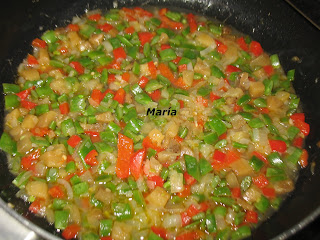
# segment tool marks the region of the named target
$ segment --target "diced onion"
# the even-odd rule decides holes
[[[68,199],[73,199],[73,191],[71,185],[66,180],[62,179],[58,178],[60,179],[57,179],[57,183],[58,183],[64,186],[67,192]]]
[[[180,214],[175,214],[171,215],[169,214],[165,214],[163,218],[163,227],[166,228],[176,228],[181,227],[182,223]]]

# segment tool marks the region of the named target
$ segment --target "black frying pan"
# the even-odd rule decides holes
[[[6,7],[2,5],[2,12],[0,17],[1,33],[7,33],[1,35],[0,56],[2,60],[0,71],[1,82],[14,82],[17,66],[31,50],[30,44],[33,39],[40,36],[47,29],[53,29],[57,26],[64,26],[69,23],[73,16],[85,14],[85,10],[102,9],[109,9],[115,7],[143,6],[149,4],[154,6],[169,7],[178,7],[185,11],[191,11],[215,18],[228,24],[259,41],[268,53],[278,53],[283,66],[286,71],[292,68],[296,68],[296,79],[294,84],[297,94],[301,97],[302,107],[311,126],[311,133],[306,142],[310,157],[309,161],[316,163],[313,175],[309,167],[301,171],[295,190],[286,200],[279,211],[262,224],[251,236],[255,239],[283,239],[295,235],[296,240],[302,236],[296,233],[320,215],[320,193],[319,189],[320,177],[320,168],[317,163],[320,159],[320,151],[316,144],[320,139],[320,47],[319,43],[320,37],[320,32],[295,11],[283,0],[246,0],[242,1],[232,0],[137,0],[121,0],[117,1],[103,0],[25,0],[20,2],[12,1]],[[0,206],[24,224],[43,237],[49,239],[57,239],[54,235],[58,236],[53,227],[40,218],[28,213],[28,205],[14,196],[18,189],[11,184],[13,177],[8,171],[5,155],[0,152]],[[3,122],[3,97],[1,93],[0,100],[0,122]],[[16,213],[5,205],[9,202],[14,204]],[[293,56],[298,56],[300,61],[292,61]],[[4,129],[1,123],[0,132]]]

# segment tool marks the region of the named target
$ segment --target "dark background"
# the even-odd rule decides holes
[[[6,37],[0,37],[0,59],[6,58],[9,52],[9,46],[14,46],[14,42],[18,42],[22,39],[15,39],[14,37],[16,32],[19,31],[20,25],[19,27],[18,23],[23,22],[28,22],[31,17],[33,13],[33,8],[27,8],[27,6],[30,6],[30,0],[16,1],[11,0],[1,4],[2,11],[0,15],[0,31],[1,35]],[[320,29],[320,0],[290,0],[291,4],[294,6],[312,22],[310,24],[318,25],[318,29]],[[320,239],[320,218],[318,218],[310,224],[305,228],[294,236],[290,238],[291,240],[310,239]],[[13,13],[10,11],[6,11],[6,9],[11,9],[14,7],[20,9],[20,11]],[[14,73],[15,69],[0,69],[0,76],[3,71],[9,71]],[[21,52],[23,58],[25,57],[27,52]],[[22,9],[24,9],[24,14],[20,14]],[[290,16],[285,16],[284,14],[284,18],[290,18]],[[31,0],[35,2],[42,0]],[[284,0],[278,0],[281,1],[290,1]],[[9,20],[10,24],[7,24]],[[41,23],[38,25],[41,26]]]

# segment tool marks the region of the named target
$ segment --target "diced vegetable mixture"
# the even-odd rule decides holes
[[[59,230],[63,239],[102,240],[147,239],[151,240],[168,239],[184,240],[191,239],[240,239],[250,236],[252,229],[274,210],[278,209],[283,197],[293,189],[298,170],[308,165],[308,154],[302,145],[310,130],[303,113],[298,111],[299,100],[290,84],[294,79],[294,69],[284,73],[277,55],[268,56],[258,42],[235,32],[230,28],[191,13],[178,13],[165,8],[148,10],[137,8],[113,9],[104,14],[99,11],[88,12],[83,18],[75,17],[68,26],[48,31],[32,41],[33,50],[20,65],[16,84],[4,83],[6,117],[5,128],[0,140],[0,148],[7,153],[10,170],[18,176],[12,182],[20,189],[17,194],[30,202],[29,212],[43,216]]]

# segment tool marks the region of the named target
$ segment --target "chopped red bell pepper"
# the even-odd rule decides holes
[[[62,233],[62,237],[67,240],[70,240],[76,238],[79,233],[81,229],[81,227],[77,224],[74,224],[70,225],[65,228]]]
[[[152,78],[156,79],[157,75],[157,69],[153,61],[149,61],[151,62],[148,62],[148,67],[151,74]]]
[[[269,163],[266,157],[262,154],[256,151],[252,152],[252,154],[261,160],[265,163],[268,164]]]
[[[78,32],[80,30],[79,25],[75,24],[69,24],[67,27],[68,30],[71,31]]]
[[[292,144],[293,144],[293,146],[300,148],[302,148],[303,144],[303,138],[302,137],[299,137],[295,138]]]
[[[182,64],[178,66],[179,73],[180,72],[184,72],[183,71],[187,70],[187,64]]]
[[[18,93],[15,94],[22,100],[25,100],[30,94],[32,89],[33,91],[34,87],[30,88],[29,88]]]
[[[190,196],[191,192],[191,186],[189,185],[184,185],[184,189],[183,191],[178,193],[177,195],[182,198],[184,198]]]
[[[163,8],[159,10],[159,15],[162,16],[166,15],[167,11],[168,13],[168,8]]]
[[[180,22],[176,22],[172,20],[165,16],[160,16],[161,21],[170,28],[172,29],[179,30],[183,28],[183,24]]]
[[[90,138],[93,143],[98,142],[102,141],[101,140],[100,135],[100,133],[96,131],[85,131],[85,134],[90,136]]]
[[[300,131],[304,136],[308,136],[310,132],[310,125],[307,123],[303,121],[299,120],[295,120],[294,123],[295,126],[300,129]]]
[[[189,232],[181,234],[176,237],[176,240],[193,240],[200,239],[202,239],[200,238],[204,236],[200,236],[199,231],[191,231],[193,232]]]
[[[113,26],[107,23],[103,23],[105,24],[101,24],[97,25],[97,28],[106,33],[108,33],[112,28],[113,30]]]
[[[32,55],[28,54],[27,58],[27,62],[28,66],[34,66],[39,64],[38,60]]]
[[[234,112],[237,112],[242,111],[242,107],[235,103],[233,108]]]
[[[238,38],[237,41],[238,44],[241,49],[245,51],[249,51],[247,50],[249,49],[247,43],[245,41],[244,37],[240,37],[242,38]]]
[[[139,81],[138,83],[141,88],[145,88],[145,87],[149,81],[149,79],[147,77],[143,76],[142,76]]]
[[[82,139],[81,138],[81,137],[77,135],[74,135],[70,137],[67,142],[68,145],[74,148],[75,147],[80,143]]]
[[[149,136],[148,136],[144,138],[142,143],[143,147],[147,149],[150,148],[151,148],[157,151],[158,152],[164,151],[163,150],[162,148],[157,146],[156,144],[152,142]]]
[[[127,55],[126,54],[125,49],[124,51],[123,47],[120,47],[113,50],[114,59],[116,60],[119,59],[125,59]]]
[[[101,14],[100,14],[96,13],[98,14],[93,14],[87,17],[89,18],[87,19],[97,22],[101,19]]]
[[[232,65],[227,65],[226,69],[225,70],[226,73],[229,74],[233,73],[234,72],[241,72],[241,68],[240,70],[239,68]]]
[[[291,115],[290,118],[294,122],[298,120],[305,122],[305,114],[303,113],[295,113]]]
[[[80,74],[83,74],[85,69],[81,64],[81,63],[76,61],[72,61],[69,65],[74,69]]]
[[[153,101],[158,102],[161,98],[161,92],[158,88],[157,90],[155,90],[149,94],[149,95]]]
[[[162,44],[161,46],[161,50],[163,50],[171,48],[172,47],[168,44]]]
[[[152,176],[148,177],[148,180],[154,182],[155,184],[155,186],[163,187],[164,180],[159,176],[155,175],[156,176]]]
[[[250,44],[249,48],[250,52],[254,54],[256,57],[260,56],[263,52],[263,50],[259,42],[254,41],[253,40]]]
[[[136,180],[138,180],[141,174],[142,170],[142,166],[144,159],[145,161],[146,155],[146,150],[143,148],[134,153],[131,158],[130,163],[130,169],[131,173],[135,179]]]
[[[266,187],[269,183],[269,182],[265,175],[263,174],[258,175],[260,176],[254,177],[252,179],[254,184],[260,188],[261,188],[261,189]]]
[[[215,100],[222,98],[221,97],[217,95],[212,92],[211,91],[209,97],[212,102]]]
[[[308,156],[309,156],[307,151],[308,150],[304,149],[302,151],[301,157],[300,155],[299,163],[302,168],[303,168],[307,167],[308,163]]]
[[[170,82],[174,83],[175,81],[174,75],[173,74],[169,67],[163,63],[160,63],[158,66],[158,68],[160,72],[162,75],[170,80]]]
[[[115,74],[109,74],[108,77],[108,84],[109,84],[115,81],[116,79],[115,78]]]
[[[61,114],[64,114],[65,115],[69,113],[69,111],[70,111],[68,102],[67,102],[60,104],[59,107]]]
[[[43,136],[47,135],[50,131],[50,129],[46,127],[43,128],[37,127],[30,129],[30,132],[35,136],[43,137]]]
[[[130,160],[133,153],[133,140],[124,135],[120,133],[118,135],[118,142],[117,146],[118,150],[118,154],[116,166],[116,171],[117,177],[122,178],[120,179],[127,178],[128,178],[130,174]]]
[[[217,51],[222,54],[224,54],[227,50],[228,49],[227,45],[223,44],[221,41],[217,40],[215,40],[215,41],[217,45]]]
[[[272,65],[266,65],[268,66],[264,66],[263,68],[266,73],[269,77],[274,74],[274,69]]]
[[[198,28],[197,23],[195,19],[195,17],[192,13],[188,13],[190,14],[187,14],[187,20],[190,28],[190,32],[192,33],[196,31]]]
[[[46,48],[47,45],[45,41],[38,38],[34,39],[32,42],[32,46],[35,47],[42,48]]]
[[[257,223],[258,221],[258,216],[257,212],[253,211],[247,210],[245,218],[245,221],[249,223]]]
[[[102,99],[102,94],[100,90],[98,89],[93,89],[92,91],[91,98],[93,101],[97,103],[97,105],[99,105],[103,98]]]
[[[38,104],[29,101],[23,100],[22,99],[20,103],[22,107],[27,109],[30,110],[36,107],[37,105]]]
[[[234,187],[236,188],[232,188],[231,193],[232,193],[232,197],[235,198],[239,198],[241,195],[241,189],[238,187]]]
[[[181,212],[180,214],[182,222],[182,225],[183,227],[190,224],[192,219],[188,214],[187,212]]]
[[[286,152],[287,148],[287,146],[285,142],[281,140],[269,140],[269,144],[272,151],[274,151],[282,153]]]
[[[154,36],[154,34],[150,32],[139,32],[138,34],[141,45],[144,46],[145,44],[146,43],[151,41]]]
[[[35,201],[33,201],[29,207],[29,209],[28,209],[31,213],[35,214],[39,213],[42,207],[42,201],[40,199],[36,198]]]
[[[127,82],[129,82],[130,78],[130,73],[128,72],[124,72],[122,75],[122,79]]]
[[[40,156],[40,149],[37,149],[33,151],[27,155],[21,158],[21,167],[24,169],[29,170],[32,166],[32,165],[36,164],[36,163],[38,160]]]
[[[184,101],[182,100],[178,100],[178,101],[180,105],[180,109],[183,108],[184,108]]]
[[[119,103],[122,104],[124,104],[125,100],[125,97],[126,93],[124,89],[122,88],[121,88],[117,90],[115,94],[113,99]]]
[[[151,230],[160,237],[164,239],[164,240],[167,239],[167,233],[166,229],[162,227],[152,226],[151,225]]]
[[[131,26],[129,27],[124,30],[126,34],[133,34],[135,31],[134,27]]]
[[[213,159],[214,159],[221,162],[225,161],[226,155],[226,154],[218,150],[215,150],[214,152]]]
[[[94,166],[98,164],[99,163],[97,159],[96,160],[96,156],[98,156],[98,152],[94,149],[90,151],[86,156],[84,160],[85,162],[91,166]]]
[[[268,198],[275,198],[276,194],[275,193],[275,189],[270,187],[265,187],[267,188],[263,188],[262,191],[263,195],[267,197]]]
[[[178,142],[179,144],[183,142],[184,139],[178,136],[176,136],[175,135],[174,140]]]
[[[61,54],[66,54],[68,51],[69,50],[65,47],[61,47],[59,50]]]
[[[183,173],[185,181],[187,185],[192,185],[196,183],[198,181],[189,174],[187,173],[189,172],[184,172],[184,175]]]
[[[53,198],[63,198],[65,197],[65,193],[63,191],[60,186],[57,185],[52,187],[48,190],[49,195]]]

